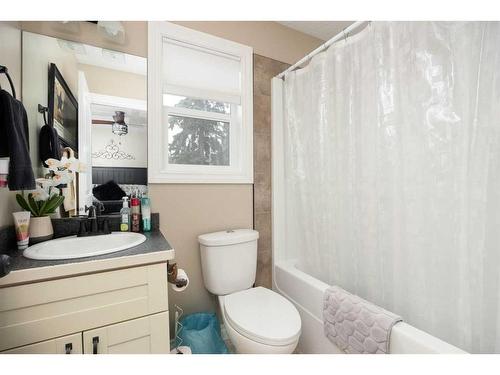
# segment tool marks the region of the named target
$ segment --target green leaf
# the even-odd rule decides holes
[[[31,209],[32,214],[36,217],[40,216],[39,213],[38,206],[36,202],[33,197],[32,193],[28,194],[28,203]]]
[[[50,200],[47,200],[43,201],[41,206],[40,207],[39,212],[40,216],[44,216],[47,215],[46,210],[47,205],[49,201]]]
[[[42,214],[47,215],[53,213],[55,206],[56,198],[52,197],[48,199],[44,208],[44,213]]]
[[[52,196],[48,201],[47,205],[45,209],[46,213],[44,214],[49,214],[54,213],[55,209],[59,207],[63,202],[64,200],[64,196],[60,196],[54,195],[56,196]]]
[[[26,211],[30,211],[31,213],[31,209],[30,207],[23,196],[20,194],[16,194],[16,200],[20,207]]]

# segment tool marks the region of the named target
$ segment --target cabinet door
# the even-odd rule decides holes
[[[2,354],[82,354],[82,334],[80,333],[62,337],[33,344],[20,347],[2,352]]]
[[[156,314],[107,326],[100,328],[83,332],[84,354],[145,354],[152,353],[156,354],[165,353],[169,353],[169,332],[168,311]]]

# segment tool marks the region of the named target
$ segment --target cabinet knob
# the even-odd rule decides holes
[[[98,349],[99,337],[97,336],[92,338],[93,350],[93,354],[98,354]]]
[[[72,348],[72,343],[67,343],[65,346],[65,354],[71,354]]]

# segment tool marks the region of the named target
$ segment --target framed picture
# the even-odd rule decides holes
[[[56,129],[63,147],[71,147],[77,154],[78,150],[78,104],[76,99],[72,93],[62,75],[55,64],[51,63],[49,68],[48,83],[48,124]]]

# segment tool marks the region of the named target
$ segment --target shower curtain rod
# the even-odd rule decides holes
[[[284,79],[287,74],[292,71],[298,68],[303,64],[319,53],[324,51],[334,43],[343,38],[347,38],[349,35],[349,33],[358,28],[362,25],[371,21],[357,21],[352,24],[343,30],[310,53],[304,57],[296,63],[275,77],[280,79]]]

